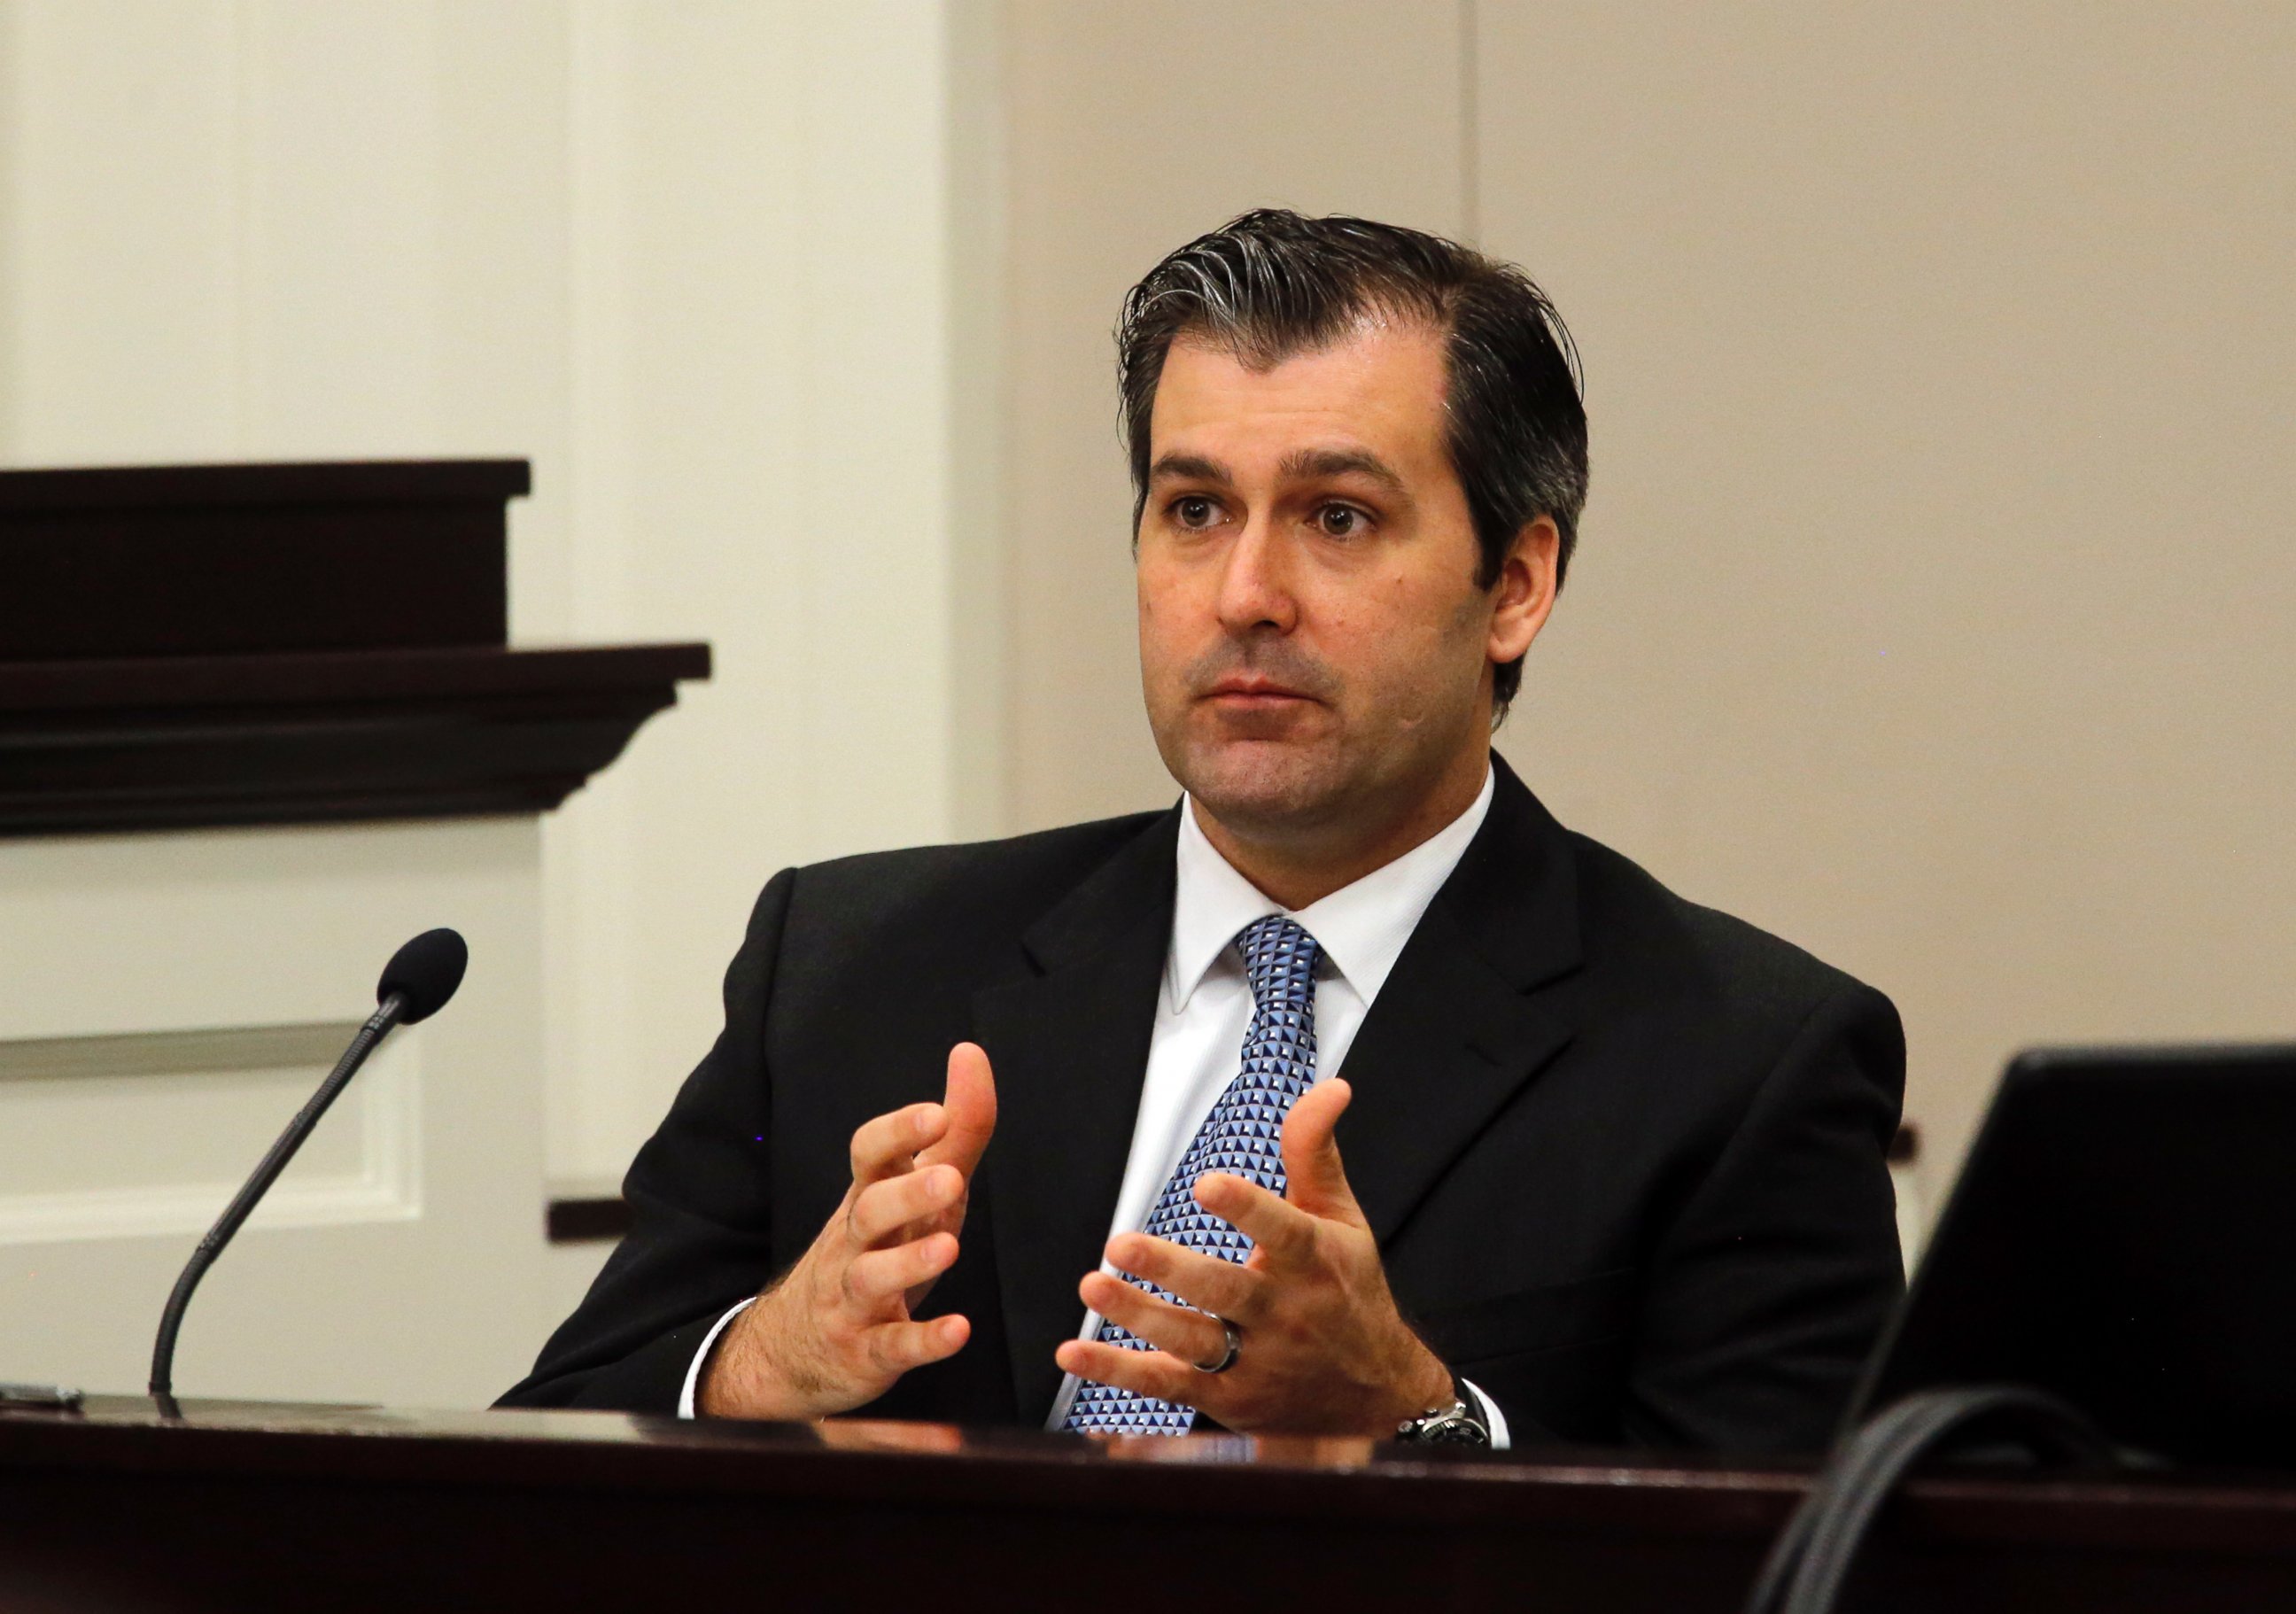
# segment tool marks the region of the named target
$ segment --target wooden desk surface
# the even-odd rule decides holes
[[[1725,1610],[1737,1608],[1773,1534],[1806,1485],[1806,1465],[1753,1466],[1605,1452],[1425,1454],[1359,1440],[1095,1438],[842,1421],[810,1425],[690,1423],[589,1413],[452,1413],[190,1401],[170,1420],[141,1397],[93,1397],[80,1414],[0,1413],[0,1607],[164,1610],[264,1607],[669,1607],[734,1598],[795,1608],[890,1607],[930,1593],[935,1608],[1369,1607]],[[2296,1609],[2296,1475],[2038,1478],[1969,1472],[1917,1480],[1879,1533],[1868,1608],[2044,1610]]]

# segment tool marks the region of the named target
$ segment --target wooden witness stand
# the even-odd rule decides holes
[[[0,1607],[109,1610],[730,1607],[1074,1610],[1096,1603],[1148,1608],[1186,1588],[1191,1607],[1735,1610],[1808,1471],[1593,1452],[1435,1455],[1357,1440],[1257,1440],[1234,1436],[1115,1439],[842,1421],[808,1425],[691,1423],[594,1413],[424,1413],[191,1401],[171,1420],[144,1397],[107,1397],[76,1413],[0,1413]],[[1961,1474],[1917,1479],[1884,1516],[1850,1606],[1863,1610],[2244,1611],[2296,1606],[2296,1480],[2182,1476],[2067,1479]]]

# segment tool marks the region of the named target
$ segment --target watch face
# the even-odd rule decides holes
[[[1398,1431],[1398,1439],[1415,1444],[1444,1444],[1488,1447],[1490,1440],[1488,1430],[1461,1405],[1447,1410],[1431,1413],[1406,1422]]]
[[[1424,1427],[1420,1439],[1431,1444],[1446,1444],[1475,1446],[1488,1446],[1489,1439],[1488,1431],[1472,1419],[1462,1416],[1445,1416]]]

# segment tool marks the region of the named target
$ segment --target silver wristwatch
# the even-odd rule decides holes
[[[1395,1438],[1406,1443],[1488,1447],[1491,1445],[1491,1433],[1466,1385],[1454,1373],[1452,1403],[1399,1422]]]

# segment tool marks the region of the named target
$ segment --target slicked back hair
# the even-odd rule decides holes
[[[1164,258],[1128,295],[1116,332],[1122,423],[1136,494],[1135,534],[1147,498],[1152,404],[1169,346],[1182,336],[1225,346],[1244,365],[1265,368],[1340,340],[1366,314],[1424,320],[1447,340],[1446,447],[1468,504],[1479,550],[1478,586],[1492,587],[1521,528],[1542,514],[1553,519],[1560,535],[1557,586],[1571,558],[1587,486],[1587,440],[1576,350],[1559,315],[1541,290],[1519,268],[1433,234],[1341,215],[1312,218],[1282,209],[1247,212]],[[1521,685],[1521,659],[1494,669],[1494,717],[1502,716]]]

